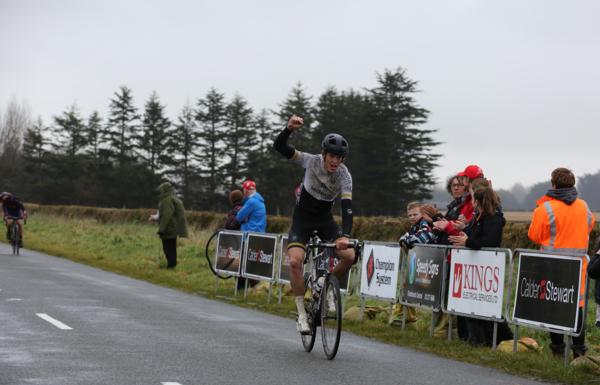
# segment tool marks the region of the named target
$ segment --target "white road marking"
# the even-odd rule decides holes
[[[22,301],[22,299],[20,298],[9,298],[5,300],[8,302],[17,301]]]
[[[180,383],[176,382],[161,382],[162,385],[181,385]]]
[[[46,321],[52,324],[58,328],[62,330],[72,330],[72,328],[61,322],[51,317],[44,313],[36,313],[37,316]]]

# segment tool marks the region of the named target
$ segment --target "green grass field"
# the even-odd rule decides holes
[[[191,229],[190,238],[179,241],[177,269],[167,270],[156,228],[149,224],[112,224],[100,223],[92,219],[77,219],[37,213],[31,215],[25,228],[25,248],[36,250],[167,287],[212,298],[226,300],[240,306],[258,308],[264,311],[292,318],[294,307],[290,298],[285,296],[281,305],[277,303],[277,290],[273,290],[272,299],[268,304],[266,292],[250,293],[245,302],[240,294],[233,299],[234,279],[219,282],[219,290],[215,293],[215,279],[207,267],[204,250],[210,232]],[[430,312],[419,311],[417,322],[404,331],[397,327],[388,326],[385,311],[373,320],[344,322],[344,330],[388,343],[401,345],[453,359],[496,368],[511,373],[553,382],[573,384],[589,384],[600,383],[600,373],[593,373],[587,368],[564,368],[561,361],[554,359],[549,352],[547,333],[521,329],[520,336],[534,337],[543,348],[541,353],[509,353],[495,352],[488,348],[473,347],[463,342],[454,340],[449,342],[443,337],[429,337]],[[592,321],[588,321],[587,332],[587,344],[591,354],[600,354],[600,330],[594,326]],[[359,303],[359,297],[355,295],[346,298],[346,309]],[[590,300],[589,316],[593,321],[596,307]],[[290,349],[301,349],[301,343],[298,337],[298,346],[291,346]],[[387,306],[386,304],[369,301],[371,305]],[[340,348],[342,353],[345,348],[342,340]]]

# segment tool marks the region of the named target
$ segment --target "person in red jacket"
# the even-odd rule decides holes
[[[551,181],[552,189],[548,190],[546,194],[538,200],[528,232],[529,238],[544,250],[579,256],[583,259],[581,276],[578,330],[582,331],[579,337],[573,337],[573,354],[575,358],[585,354],[587,349],[585,345],[585,329],[583,325],[583,310],[586,288],[587,259],[583,256],[587,254],[589,243],[589,235],[595,223],[595,219],[586,202],[579,198],[575,185],[575,176],[571,171],[565,168],[556,168],[551,175]],[[551,349],[554,355],[561,357],[564,353],[565,345],[562,334],[550,333],[551,341]]]

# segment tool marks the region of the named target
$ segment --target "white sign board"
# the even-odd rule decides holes
[[[448,288],[447,303],[447,309],[454,312],[479,315],[480,316],[502,318],[505,266],[505,253],[501,252],[461,249],[451,249],[450,279]]]
[[[373,242],[364,242],[361,275],[361,284],[360,295],[384,299],[395,300],[397,296],[398,282],[398,275],[400,263],[400,248],[398,244],[384,244]]]

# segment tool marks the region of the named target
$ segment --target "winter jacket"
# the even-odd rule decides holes
[[[410,248],[416,244],[425,244],[434,243],[435,239],[435,236],[432,230],[431,226],[425,219],[421,218],[419,221],[410,227],[409,231],[404,234],[399,240],[400,246],[405,246]]]
[[[485,247],[500,247],[502,239],[502,229],[506,222],[504,217],[501,212],[497,211],[494,215],[483,214],[477,215],[472,223],[472,230],[466,241],[466,247],[473,249],[479,249]]]
[[[570,252],[578,253],[581,255],[586,255],[589,244],[589,235],[592,230],[595,223],[595,219],[586,202],[581,199],[576,199],[569,204],[567,202],[545,195],[536,202],[538,206],[534,210],[531,224],[529,228],[528,235],[531,240],[541,246],[542,250]]]
[[[266,210],[263,197],[257,192],[243,200],[243,206],[237,214],[236,217],[237,221],[241,223],[241,231],[266,232]]]
[[[474,213],[474,209],[471,196],[470,194],[464,196],[463,202],[459,209],[459,216],[462,215],[465,217],[466,223],[469,223],[473,218]],[[450,220],[448,224],[444,230],[448,235],[455,235],[459,234],[462,230],[455,227],[455,220]],[[458,219],[458,216],[455,218]]]
[[[226,222],[224,226],[225,229],[230,230],[240,230],[241,226],[236,217],[237,214],[243,206],[239,203],[234,205],[230,211],[228,212]]]
[[[595,219],[587,204],[584,200],[577,198],[576,190],[572,188],[565,193],[559,189],[549,190],[547,194],[538,200],[528,232],[528,237],[535,243],[540,245],[542,250],[561,252],[583,256],[587,254],[589,243],[589,235],[595,223]],[[580,292],[581,296],[580,307],[584,305],[583,299],[585,295],[587,274],[587,258],[582,258],[582,265]]]
[[[188,232],[183,203],[175,195],[173,188],[170,183],[166,182],[158,186],[159,196],[159,203],[158,207],[159,217],[159,225],[158,234],[163,239],[171,239],[179,237],[187,237]]]

